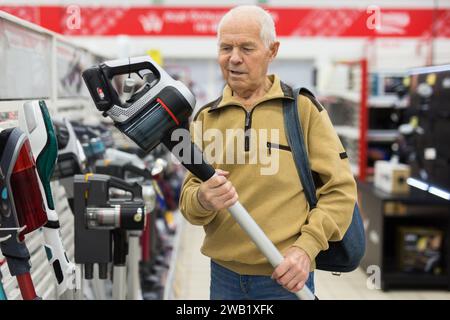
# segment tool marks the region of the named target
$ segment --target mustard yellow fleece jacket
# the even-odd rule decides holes
[[[303,248],[312,260],[312,271],[315,267],[314,261],[319,251],[328,249],[328,242],[341,240],[350,223],[356,199],[356,186],[345,151],[324,108],[308,95],[299,95],[298,106],[311,168],[316,181],[318,205],[310,212],[285,134],[281,101],[285,99],[294,100],[292,89],[286,85],[275,75],[268,76],[272,83],[270,90],[248,111],[236,100],[229,86],[224,88],[222,97],[208,104],[199,110],[191,124],[191,136],[214,168],[230,171],[228,178],[236,189],[241,203],[282,254],[291,246]],[[239,274],[260,275],[270,275],[274,270],[250,239],[226,210],[212,211],[206,210],[198,201],[197,195],[201,180],[187,172],[182,188],[180,199],[180,211],[191,224],[203,226],[206,233],[201,252],[223,266]],[[235,132],[245,133],[242,139],[227,139],[226,135]]]

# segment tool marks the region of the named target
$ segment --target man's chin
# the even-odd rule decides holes
[[[231,79],[229,78],[227,82],[231,89],[235,91],[243,88],[244,86],[245,88],[245,82],[243,80],[239,79]]]

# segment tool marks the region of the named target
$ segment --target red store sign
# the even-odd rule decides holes
[[[61,34],[79,36],[114,36],[120,34],[134,36],[215,36],[217,25],[221,17],[230,8],[185,7],[89,7],[73,5],[69,6],[0,6],[2,10]],[[450,10],[416,9],[368,8],[367,10],[346,8],[294,8],[266,7],[275,19],[278,36],[290,37],[427,37],[431,35],[434,21],[435,37],[441,37],[450,38]]]

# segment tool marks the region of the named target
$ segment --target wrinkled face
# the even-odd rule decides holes
[[[255,90],[264,84],[267,73],[269,63],[275,58],[279,44],[278,42],[273,43],[270,48],[266,47],[260,37],[260,26],[257,21],[242,17],[233,17],[222,25],[219,35],[218,59],[224,79],[233,91],[240,91]]]

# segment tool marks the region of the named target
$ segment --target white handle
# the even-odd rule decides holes
[[[272,266],[275,268],[283,261],[283,257],[274,245],[252,218],[244,207],[237,201],[235,204],[228,208],[229,212],[245,232],[247,233],[258,248],[266,257]],[[300,300],[315,300],[315,296],[306,285],[301,290],[295,293]]]

